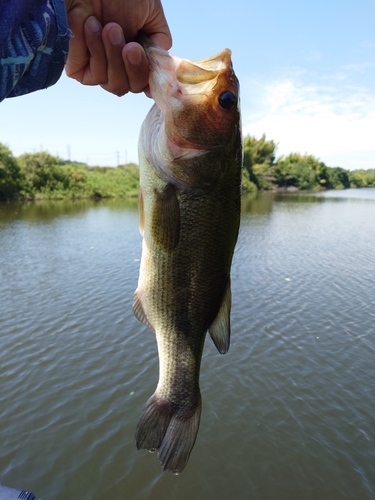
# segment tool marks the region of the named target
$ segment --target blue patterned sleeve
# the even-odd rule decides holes
[[[0,101],[7,97],[15,97],[49,87],[55,83],[60,77],[68,55],[70,33],[68,27],[64,0],[9,0],[0,2]]]

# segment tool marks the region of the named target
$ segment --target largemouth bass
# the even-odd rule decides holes
[[[242,145],[239,102],[239,84],[232,67],[230,50],[226,49],[214,57],[194,62],[174,56],[142,37],[141,41],[150,61],[150,93],[155,102],[142,125],[139,142],[140,185],[139,208],[139,223],[143,238],[139,280],[133,307],[134,315],[156,333],[159,358],[159,380],[155,392],[148,401],[136,429],[137,449],[157,450],[162,467],[175,473],[181,472],[187,463],[197,435],[201,411],[201,398],[199,386],[199,373],[205,337],[208,331],[220,353],[226,353],[229,347],[231,298],[230,269],[239,228],[241,196]]]

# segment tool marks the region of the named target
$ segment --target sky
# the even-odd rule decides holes
[[[330,166],[340,166],[347,169],[375,168],[375,0],[318,0],[305,2],[294,0],[190,0],[182,3],[175,0],[164,0],[163,6],[173,37],[172,53],[179,57],[194,60],[212,56],[226,47],[231,49],[234,68],[240,82],[243,132],[259,138],[264,134],[278,145],[277,157],[294,152],[311,154]],[[129,162],[138,163],[137,144],[140,126],[153,102],[143,94],[128,94],[120,99],[98,87],[83,86],[63,75],[57,84],[50,88],[20,97],[7,99],[0,104],[0,142],[7,144],[15,156],[28,152],[44,150],[63,158],[95,165],[114,166]]]

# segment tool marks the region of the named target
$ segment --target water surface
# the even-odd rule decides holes
[[[201,379],[203,410],[199,435],[186,470],[178,477],[162,472],[156,456],[135,449],[134,430],[145,401],[154,391],[159,371],[154,334],[132,316],[131,305],[137,282],[141,246],[135,202],[48,202],[0,205],[0,483],[31,490],[42,500],[176,499],[297,500],[373,499],[375,495],[375,189],[291,195],[260,194],[244,200],[240,234],[232,270],[233,297],[231,349],[222,357],[207,338],[202,364]]]

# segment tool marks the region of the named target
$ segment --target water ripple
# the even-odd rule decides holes
[[[267,198],[267,210],[260,210],[259,199],[250,212],[244,214],[233,266],[232,344],[228,355],[220,356],[209,338],[206,343],[202,362],[201,381],[203,408],[200,432],[187,469],[177,478],[162,472],[156,458],[135,449],[134,430],[144,404],[153,391],[159,374],[155,335],[132,316],[131,305],[138,274],[140,246],[136,211],[123,207],[89,206],[65,213],[54,207],[54,215],[42,221],[27,215],[0,218],[0,268],[2,287],[0,310],[1,348],[0,353],[0,428],[2,443],[0,450],[0,482],[30,489],[43,499],[102,500],[125,497],[133,500],[171,498],[259,500],[312,500],[373,499],[375,495],[375,370],[374,366],[375,239],[375,204],[371,202],[324,200],[311,203],[276,197],[272,202]]]

